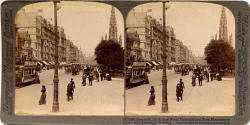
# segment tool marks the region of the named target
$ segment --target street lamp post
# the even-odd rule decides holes
[[[166,61],[167,57],[166,52],[166,31],[165,16],[165,9],[166,11],[165,3],[167,2],[163,2],[163,57],[162,55],[163,61],[163,68],[162,83],[162,107],[161,109],[162,113],[166,113],[168,110],[167,94],[167,82],[166,67]]]
[[[55,33],[55,69],[53,83],[54,81],[54,94],[53,99],[52,112],[59,112],[59,107],[58,92],[58,85],[59,81],[58,74],[58,38],[57,23],[57,2],[59,1],[54,1],[54,17]]]

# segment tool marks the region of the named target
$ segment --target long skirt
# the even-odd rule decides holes
[[[182,100],[182,94],[181,90],[178,90],[176,94],[177,100],[178,101]]]
[[[83,79],[82,84],[84,86],[86,86],[86,79]]]
[[[192,79],[192,86],[195,86],[196,84],[196,83],[195,79]]]
[[[152,92],[149,98],[148,105],[150,106],[151,105],[155,105],[155,94],[153,93]]]
[[[46,103],[46,93],[44,91],[41,96],[39,101],[39,105],[47,104]]]

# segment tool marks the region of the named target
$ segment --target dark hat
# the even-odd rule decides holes
[[[180,80],[182,80],[181,78]]]

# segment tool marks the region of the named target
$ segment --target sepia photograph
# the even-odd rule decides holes
[[[235,116],[235,23],[235,19],[231,11],[227,8],[221,5],[203,2],[151,2],[134,7],[128,14],[126,21],[126,56],[125,60],[126,64],[125,116]]]
[[[124,115],[124,24],[123,17],[119,10],[115,7],[107,4],[95,2],[67,1],[56,1],[52,2],[43,2],[33,3],[25,6],[18,11],[15,17],[16,55],[16,72],[15,99],[14,110],[16,115],[26,116],[35,115],[45,116],[50,115],[67,115],[90,116],[113,116]]]

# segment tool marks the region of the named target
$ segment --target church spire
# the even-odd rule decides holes
[[[109,40],[113,40],[117,42],[118,41],[117,36],[117,23],[115,15],[115,10],[113,6],[112,5],[111,14],[110,20],[109,31]]]
[[[228,42],[228,32],[227,25],[226,12],[225,7],[222,7],[221,15],[220,19],[219,34],[219,40],[225,40],[223,41]]]

